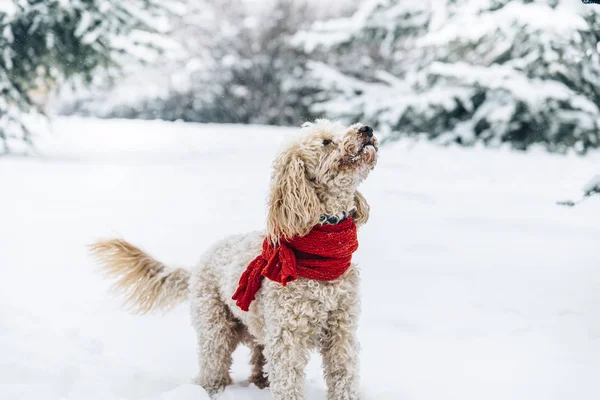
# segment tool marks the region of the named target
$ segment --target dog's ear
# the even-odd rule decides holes
[[[356,191],[354,195],[354,201],[355,211],[353,217],[357,225],[365,224],[368,220],[370,211],[370,207],[365,198],[359,191]]]
[[[306,235],[319,220],[319,201],[314,188],[307,178],[304,163],[292,149],[277,158],[274,163],[274,170],[271,182],[267,227],[269,237],[274,244],[281,239],[289,239],[293,237]]]

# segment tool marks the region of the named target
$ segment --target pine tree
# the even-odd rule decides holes
[[[283,125],[298,125],[310,118],[309,103],[304,100],[314,91],[302,81],[306,74],[306,56],[290,44],[290,38],[298,29],[308,26],[307,21],[313,21],[313,9],[304,1],[286,0],[265,1],[259,5],[241,0],[220,0],[212,3],[200,0],[184,0],[185,13],[178,18],[170,37],[184,49],[176,55],[161,58],[161,62],[136,71],[114,85],[83,95],[81,91],[66,99],[62,98],[60,112],[70,114],[74,113],[107,117],[179,120],[198,122],[253,123]],[[135,76],[151,76],[157,78],[145,83]]]
[[[32,143],[31,133],[25,120],[28,113],[43,112],[37,97],[72,77],[77,77],[89,82],[98,69],[116,65],[122,57],[143,56],[140,52],[152,48],[148,34],[155,31],[157,20],[151,18],[165,11],[151,0],[15,0],[0,2],[0,126],[0,138],[5,152],[9,152],[11,144]]]
[[[351,121],[362,119],[378,126],[390,140],[405,134],[423,134],[442,143],[456,142],[467,145],[479,142],[494,146],[507,142],[522,150],[538,142],[551,151],[564,152],[571,148],[580,153],[600,146],[600,15],[596,8],[567,1],[497,0],[433,0],[421,2],[403,2],[396,0],[369,0],[351,18],[315,24],[311,30],[298,34],[294,40],[312,57],[313,81],[321,87],[320,98],[315,98],[314,112],[341,117]]]
[[[303,103],[304,96],[312,89],[299,84],[306,72],[305,58],[299,51],[289,44],[289,39],[302,25],[306,21],[310,10],[304,2],[299,5],[292,0],[275,0],[272,5],[258,13],[249,10],[228,21],[230,25],[227,31],[222,30],[220,39],[209,46],[210,56],[212,60],[211,66],[204,76],[198,75],[191,90],[195,101],[197,112],[204,115],[205,121],[210,121],[283,125],[300,125],[309,115],[308,104]],[[198,99],[198,94],[209,89],[210,96]]]

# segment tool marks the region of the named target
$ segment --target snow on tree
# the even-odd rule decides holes
[[[600,195],[600,174],[594,176],[589,182],[584,185],[583,190],[583,194],[582,198],[576,201],[569,200],[556,202],[557,204],[568,207],[572,207],[584,201],[594,195]]]
[[[87,98],[74,105],[66,102],[61,111],[65,113],[83,113],[106,117],[115,117],[176,120],[200,122],[254,123],[283,125],[300,123],[310,117],[305,97],[314,92],[302,82],[306,72],[306,56],[289,43],[289,38],[308,21],[314,20],[306,3],[292,0],[275,0],[252,4],[239,0],[221,0],[217,2],[205,2],[194,0],[185,0],[183,4],[186,11],[175,23],[171,38],[181,44],[184,51],[171,59],[134,72],[129,77],[103,92],[90,93]],[[140,76],[152,76],[149,83],[140,82]]]
[[[259,11],[248,9],[244,13],[229,21],[229,28],[225,30],[221,29],[221,37],[209,47],[212,62],[205,73],[196,75],[191,89],[191,93],[198,112],[205,120],[240,123],[253,123],[283,125],[298,125],[309,116],[308,104],[304,104],[304,98],[312,89],[301,83],[306,71],[305,57],[299,51],[289,44],[289,39],[309,17],[309,9],[305,3],[291,0],[274,0],[272,4]],[[208,92],[208,98],[198,99],[198,93]],[[232,9],[229,5],[226,10]]]
[[[584,195],[589,196],[593,194],[600,194],[600,175],[596,175],[583,187]]]
[[[8,152],[13,145],[18,146],[23,142],[32,144],[31,132],[25,120],[28,113],[43,113],[42,98],[52,89],[70,77],[77,77],[88,83],[98,69],[116,65],[120,60],[130,57],[146,57],[153,47],[154,35],[162,20],[157,17],[165,11],[153,0],[71,0],[13,0],[0,3],[0,104],[0,151]]]
[[[305,80],[312,86],[318,85],[321,90],[311,111],[352,121],[363,120],[378,126],[389,140],[405,134],[422,134],[442,143],[456,142],[467,145],[481,142],[494,147],[509,141],[514,148],[525,149],[537,142],[552,151],[564,152],[572,148],[581,153],[600,146],[600,16],[598,9],[569,1],[493,0],[433,0],[418,2],[403,2],[395,0],[367,0],[352,17],[315,23],[311,29],[296,35],[294,42],[312,57],[312,78]]]
[[[83,86],[75,82],[69,85],[64,85],[52,94],[53,100],[52,111],[58,114],[67,115],[77,114],[86,116],[153,119],[157,118],[169,120],[179,119],[179,107],[180,93],[189,89],[191,76],[202,73],[209,58],[206,48],[214,39],[214,31],[211,27],[217,27],[218,17],[212,4],[204,0],[180,0],[169,2],[169,13],[164,16],[166,28],[161,29],[165,33],[160,37],[154,37],[154,43],[160,43],[160,57],[154,57],[149,60],[129,60],[121,63],[119,70],[114,74],[96,76],[91,84]]]

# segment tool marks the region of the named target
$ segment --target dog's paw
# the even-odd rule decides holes
[[[262,374],[255,374],[250,377],[249,382],[253,384],[259,388],[259,389],[263,389],[269,387],[269,381],[267,376]]]
[[[208,379],[205,377],[195,379],[194,382],[199,385],[208,393],[209,397],[213,400],[217,398],[219,394],[223,392],[226,387],[232,383],[232,378],[229,376],[218,379]]]

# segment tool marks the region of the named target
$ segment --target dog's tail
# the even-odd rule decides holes
[[[190,272],[182,268],[172,269],[154,259],[140,249],[121,239],[110,239],[96,242],[90,246],[93,255],[100,261],[102,270],[108,277],[117,278],[113,288],[116,292],[125,296],[125,303],[131,311],[141,314],[160,309],[167,310],[187,300]]]

